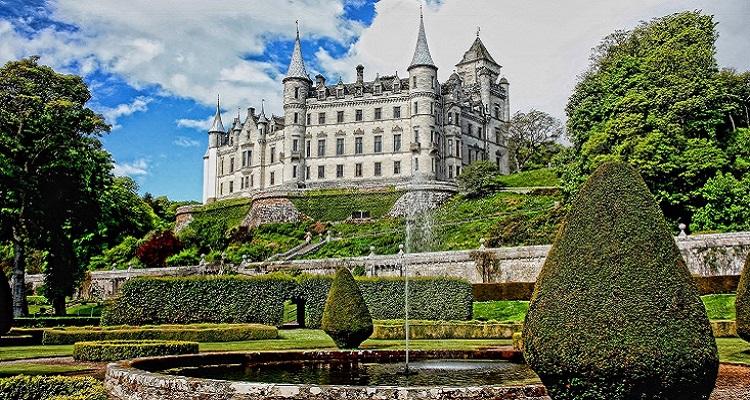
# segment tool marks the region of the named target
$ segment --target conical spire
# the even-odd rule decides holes
[[[418,66],[428,66],[437,68],[430,54],[425,32],[422,13],[420,8],[420,23],[418,37],[413,58],[408,68],[409,69]]]
[[[217,95],[217,107],[216,112],[212,126],[209,132],[218,132],[225,133],[225,131],[224,127],[222,123],[220,109],[219,97]]]
[[[262,99],[262,102],[260,115],[258,120],[258,124],[263,123],[268,123],[269,121],[265,115],[264,110],[264,99]]]
[[[302,79],[309,80],[309,77],[306,70],[302,56],[301,49],[299,33],[299,28],[297,24],[297,29],[295,43],[291,60],[290,65],[285,78],[298,78]]]

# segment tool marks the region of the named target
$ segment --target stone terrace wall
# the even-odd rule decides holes
[[[331,274],[338,265],[345,265],[349,267],[363,266],[367,276],[403,276],[404,268],[408,269],[409,276],[453,276],[465,279],[473,283],[492,282],[535,282],[550,247],[546,246],[535,246],[486,249],[493,253],[499,268],[493,273],[483,275],[470,255],[471,250],[397,255],[373,255],[366,257],[337,259],[278,261],[266,263],[251,263],[241,266],[228,266],[246,275],[258,275],[276,271],[295,271],[316,274]],[[750,250],[750,232],[699,235],[676,237],[676,242],[692,274],[704,276],[725,275],[739,275]],[[125,280],[140,276],[184,276],[198,274],[215,274],[218,270],[208,265],[200,266],[152,269],[142,269],[92,272],[92,284],[94,292],[98,297],[109,298],[115,295]],[[27,281],[36,288],[43,282],[43,275],[27,275]]]

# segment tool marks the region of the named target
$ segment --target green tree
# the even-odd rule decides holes
[[[526,170],[527,164],[536,157],[540,157],[546,152],[555,151],[554,142],[564,135],[564,128],[562,124],[559,120],[544,112],[533,109],[526,113],[520,111],[515,113],[508,124],[508,146],[510,154],[513,159],[515,167],[518,171]]]
[[[499,168],[493,163],[489,161],[477,161],[464,168],[460,175],[456,178],[460,188],[467,193],[468,197],[480,197],[485,196],[495,191],[500,186],[496,180],[501,174]]]
[[[524,354],[529,366],[538,374],[553,399],[661,399],[709,399],[718,371],[718,353],[711,326],[691,275],[667,227],[663,216],[644,182],[633,168],[622,162],[604,163],[593,173],[573,200],[537,280],[523,328]]]
[[[711,230],[722,231],[742,231],[750,229],[750,180],[750,176],[746,176],[741,180],[736,179],[732,174],[719,172],[715,177],[709,179],[704,186],[697,191],[699,197],[704,203],[702,207],[695,208],[690,228],[692,232]]]
[[[567,105],[567,130],[578,156],[562,175],[568,195],[573,195],[591,171],[607,160],[623,160],[638,168],[668,219],[690,222],[690,208],[700,206],[697,192],[709,178],[730,167],[731,156],[727,150],[733,130],[747,126],[745,75],[739,76],[731,70],[719,71],[715,58],[715,42],[717,35],[712,17],[696,12],[684,12],[644,22],[631,31],[618,31],[605,38],[593,52],[589,69],[583,73]]]
[[[373,333],[373,322],[367,305],[357,284],[349,270],[343,266],[336,270],[334,279],[326,301],[321,324],[323,329],[335,342],[338,348],[351,349],[356,348]]]
[[[60,74],[48,67],[37,64],[37,57],[7,63],[0,71],[0,219],[6,239],[12,242],[14,249],[13,282],[14,315],[23,315],[27,311],[24,289],[24,278],[26,251],[31,248],[49,250],[49,257],[46,270],[47,287],[56,312],[64,313],[65,295],[70,295],[83,275],[83,261],[76,252],[75,242],[96,229],[101,208],[100,196],[111,183],[111,156],[102,149],[98,136],[109,129],[101,117],[84,105],[90,98],[89,90],[80,77]]]

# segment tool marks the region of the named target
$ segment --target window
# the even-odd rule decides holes
[[[376,120],[380,120],[382,117],[382,108],[375,108],[374,111],[374,119]]]
[[[318,178],[321,179],[325,177],[325,166],[321,166],[323,165],[319,166],[318,167]]]
[[[419,111],[418,106],[418,102],[415,101],[413,106],[414,108],[414,114],[418,114]]]
[[[455,169],[456,167],[456,173],[455,171],[456,176],[459,176],[460,174],[460,166],[456,166]]]
[[[322,157],[325,156],[325,139],[319,139],[318,142],[318,154],[317,152],[318,157]]]
[[[234,171],[234,158],[232,158],[234,157],[230,158],[230,166],[229,171],[230,173]]]
[[[248,188],[250,187],[250,183],[249,178],[251,177],[246,177],[244,178],[245,182],[245,187]]]
[[[357,163],[356,165],[355,163],[355,176],[357,177],[361,177],[362,175],[362,165],[361,163]]]
[[[299,139],[293,139],[292,147],[292,151],[295,152],[299,151]]]
[[[431,115],[434,114],[434,103],[432,102],[430,102],[430,113]]]
[[[251,187],[254,186],[254,175],[250,175],[250,185]]]
[[[416,158],[414,160],[415,171],[418,171],[419,169],[419,160],[420,159]]]
[[[382,135],[375,135],[374,138],[374,149],[373,149],[375,153],[381,153],[382,151]]]
[[[298,167],[297,165],[293,165],[292,173],[292,177],[295,178],[297,177],[298,173]]]
[[[310,157],[311,155],[311,141],[307,140],[306,143],[306,157]]]
[[[380,162],[375,162],[374,165],[374,175],[376,176],[380,176],[382,173],[382,163]]]
[[[275,172],[270,172],[270,185],[274,185],[275,183]]]
[[[299,87],[295,87],[294,94],[294,98],[297,99],[299,98],[299,89],[300,89]]]
[[[242,155],[242,167],[245,167],[247,164],[247,156],[246,152],[243,151],[241,155]]]
[[[362,154],[363,152],[363,141],[362,137],[356,137],[355,140],[355,154]]]
[[[344,139],[342,138],[337,138],[336,141],[336,155],[343,155],[344,153]]]
[[[501,142],[502,133],[500,128],[495,128],[495,142],[498,144],[502,143]]]
[[[473,125],[469,124],[468,125],[468,134],[469,136],[473,136]]]
[[[338,111],[337,114],[337,122],[339,123],[343,123],[344,121],[344,111]]]
[[[322,89],[318,91],[318,99],[320,100],[324,100],[326,96],[326,92],[325,89]]]
[[[461,142],[460,140],[456,140],[456,157],[461,157],[461,149],[462,147]],[[458,172],[455,174],[458,175]]]
[[[305,178],[309,180],[310,178],[310,167],[308,166],[306,166],[305,173]]]
[[[324,112],[320,112],[318,116],[318,123],[321,124],[325,124],[325,114]]]
[[[448,168],[448,178],[451,179],[453,178],[453,167],[451,164]]]
[[[338,98],[342,98],[344,95],[344,89],[342,88],[338,88],[337,91],[337,96]]]
[[[223,194],[223,183],[224,182],[220,183],[220,194],[224,195]]]
[[[393,167],[393,171],[394,175],[397,175],[401,173],[401,162],[399,161],[394,161]]]
[[[448,141],[448,155],[451,156],[453,155],[453,141],[454,140],[450,139]]]
[[[414,141],[415,143],[419,143],[419,133],[418,129],[414,129]]]
[[[393,118],[401,118],[401,107],[399,106],[394,106],[393,109]]]
[[[435,78],[433,75],[431,78],[431,88],[434,88],[435,86]]]
[[[412,88],[416,88],[417,84],[417,76],[415,75],[414,77],[413,75]]]
[[[360,109],[356,110],[355,111],[355,121],[362,121],[363,115],[363,111]]]
[[[309,112],[306,117],[306,123],[307,125],[311,125],[311,115]]]
[[[336,166],[336,177],[338,178],[342,178],[344,174],[344,168],[343,164],[340,164]]]
[[[393,137],[393,151],[395,152],[400,151],[401,147],[401,134],[394,134]]]
[[[271,147],[270,150],[270,162],[273,163],[275,162],[275,147]]]
[[[294,124],[298,124],[299,120],[299,113],[297,112],[294,113],[294,119],[293,117]]]
[[[494,114],[495,118],[500,119],[500,107],[496,104],[494,107]]]
[[[477,127],[477,137],[479,138],[483,138],[482,135],[482,127]]]
[[[231,181],[229,183],[229,193],[233,193],[234,186],[233,183],[235,182]]]

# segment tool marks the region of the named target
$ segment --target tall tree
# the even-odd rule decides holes
[[[730,70],[719,72],[715,58],[715,42],[717,35],[712,17],[696,12],[684,12],[644,22],[631,31],[618,31],[605,38],[592,54],[590,68],[583,73],[567,105],[567,129],[578,156],[563,175],[570,194],[574,193],[592,170],[607,160],[621,159],[637,167],[669,220],[690,222],[690,208],[699,206],[698,191],[710,177],[730,166],[730,156],[727,151],[733,130],[747,126],[745,107],[747,101],[742,97],[743,77]]]
[[[0,218],[6,238],[12,242],[14,250],[13,281],[13,299],[14,315],[23,315],[27,313],[24,289],[25,252],[30,248],[41,248],[49,251],[46,285],[57,313],[64,312],[64,296],[71,294],[82,274],[82,263],[75,251],[75,242],[96,228],[101,203],[100,196],[111,181],[111,157],[102,148],[97,136],[109,130],[102,117],[84,105],[91,97],[87,87],[79,76],[59,74],[49,67],[37,64],[38,56],[8,63],[0,71]]]
[[[552,116],[544,112],[533,109],[526,113],[520,111],[515,113],[508,124],[509,149],[517,170],[522,171],[530,160],[542,152],[564,134],[564,128],[561,122]]]

